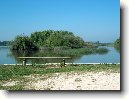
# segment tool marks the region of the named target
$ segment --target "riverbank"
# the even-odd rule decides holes
[[[5,90],[119,90],[120,88],[120,64],[97,64],[95,65],[92,64],[88,65],[72,65],[64,67],[61,68],[56,65],[40,66],[0,66],[0,89]]]

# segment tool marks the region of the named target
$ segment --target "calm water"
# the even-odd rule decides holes
[[[109,49],[109,52],[105,54],[94,54],[86,55],[76,56],[72,57],[72,60],[65,61],[67,62],[80,63],[120,63],[120,53],[117,51],[116,51],[114,47],[105,47]],[[21,61],[17,60],[16,56],[17,58],[17,56],[14,52],[12,55],[12,53],[9,48],[10,47],[2,47],[1,45],[0,50],[0,64],[8,64],[21,63]],[[42,63],[45,61],[40,61],[40,63]],[[54,62],[58,62],[56,61],[54,60]],[[51,62],[53,61],[51,60],[50,60]],[[22,54],[24,54],[23,52]],[[27,56],[29,56],[28,54]],[[46,62],[48,62],[47,60]]]
[[[105,47],[109,49],[109,52],[106,54],[100,54],[102,55],[98,54],[84,55],[78,60],[73,61],[76,63],[120,63],[120,53],[117,51],[116,50],[114,47]]]

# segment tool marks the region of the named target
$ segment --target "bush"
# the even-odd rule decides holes
[[[35,45],[37,44],[34,44],[30,37],[22,35],[19,36],[19,34],[15,39],[12,44],[12,50],[36,50],[39,48]]]
[[[96,53],[101,54],[106,54],[109,50],[106,48],[98,48],[97,50],[96,48]]]
[[[114,44],[114,47],[118,50],[120,50],[120,38],[116,40]]]

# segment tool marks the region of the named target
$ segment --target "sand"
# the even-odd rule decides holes
[[[42,90],[120,90],[120,73],[116,73],[100,72],[72,72],[68,73],[56,73],[49,75],[34,75],[26,76],[26,78],[30,80],[26,85],[25,89]]]

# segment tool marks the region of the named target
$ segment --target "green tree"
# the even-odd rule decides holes
[[[46,46],[50,47],[61,46],[65,46],[73,48],[79,48],[83,47],[84,43],[84,42],[80,37],[76,36],[71,32],[65,31],[59,30],[61,31],[47,30],[46,31],[36,32],[32,34],[31,33],[31,37],[34,43],[35,41],[36,43],[39,47]]]
[[[24,50],[33,49],[31,50],[35,49],[34,50],[38,48],[47,47],[62,47],[60,46],[64,47],[63,46],[74,48],[82,48],[84,46],[84,42],[82,38],[79,37],[74,35],[73,33],[68,31],[64,31],[60,30],[61,31],[48,30],[44,30],[46,31],[41,31],[32,33],[30,37],[22,35],[16,37],[13,43],[12,49],[20,50]]]
[[[118,52],[119,50],[120,52],[120,38],[119,38],[115,41],[114,46]]]
[[[30,37],[22,35],[18,35],[12,43],[12,49],[15,50],[35,50],[39,48],[35,45]]]
[[[115,44],[113,44],[117,47],[120,47],[120,38],[118,38],[115,42]]]

